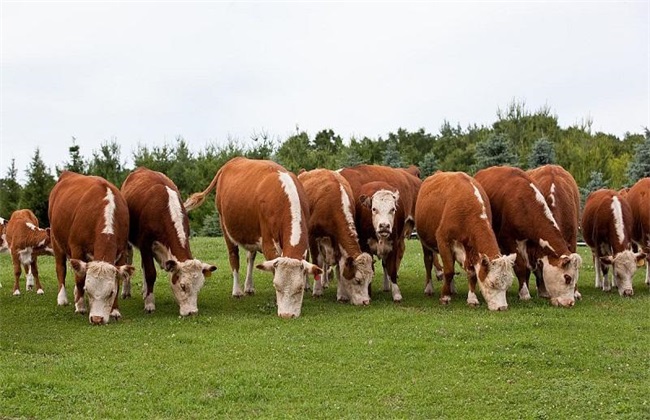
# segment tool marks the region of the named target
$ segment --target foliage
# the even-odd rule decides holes
[[[608,182],[603,178],[603,174],[598,171],[593,171],[590,176],[590,178],[588,182],[584,188],[580,188],[582,202],[583,205],[587,197],[590,193],[600,189],[608,188]]]
[[[56,171],[57,177],[65,170],[75,172],[81,174],[88,174],[88,165],[84,161],[82,156],[80,152],[80,146],[76,144],[76,138],[72,136],[72,146],[69,147],[70,161],[64,162],[63,167],[60,168],[56,165]]]
[[[512,150],[512,146],[508,137],[502,134],[493,134],[484,141],[477,144],[476,148],[475,157],[476,162],[475,167],[475,171],[489,167],[503,165],[516,166],[517,162],[517,156]]]
[[[394,142],[390,141],[387,144],[385,149],[382,155],[382,164],[388,166],[395,168],[400,168],[404,166],[399,150],[398,151],[397,146]]]
[[[121,148],[115,139],[111,141],[102,143],[99,151],[93,151],[93,156],[88,165],[88,173],[99,176],[104,178],[119,188],[130,171],[125,167],[126,163],[122,161],[121,154]]]
[[[25,186],[22,190],[20,201],[20,208],[24,208],[32,210],[39,222],[39,226],[49,226],[48,208],[49,200],[49,194],[56,181],[47,168],[41,157],[39,148],[37,148],[32,158],[29,168],[26,172],[27,177],[27,181]]]
[[[555,164],[556,160],[554,147],[551,141],[547,137],[542,137],[536,141],[533,145],[532,150],[529,156],[528,161],[528,168],[533,169],[544,165],[551,164]]]
[[[646,332],[650,330],[650,295],[643,283],[643,269],[634,276],[635,296],[627,299],[593,288],[594,266],[584,263],[580,275],[580,290],[584,298],[571,309],[553,308],[548,301],[536,297],[526,302],[518,300],[516,282],[508,292],[509,311],[489,312],[484,304],[475,309],[466,305],[467,281],[464,274],[456,277],[458,292],[449,305],[438,304],[440,282],[435,283],[436,297],[426,297],[422,292],[423,265],[419,242],[408,240],[399,280],[404,301],[394,305],[389,294],[381,292],[381,267],[375,275],[371,305],[362,308],[336,302],[336,284],[331,285],[320,300],[305,294],[301,318],[286,321],[277,317],[271,274],[255,270],[256,294],[239,299],[231,298],[232,277],[223,238],[192,238],[193,256],[218,267],[198,296],[199,315],[180,319],[167,274],[158,269],[155,313],[145,314],[141,295],[118,302],[124,319],[99,328],[88,325],[88,316],[75,314],[73,305],[62,307],[55,305],[57,290],[53,258],[39,257],[41,278],[46,294],[25,293],[20,297],[11,296],[11,287],[0,288],[0,364],[2,368],[0,417],[13,418],[448,418],[453,419],[648,418],[648,388],[650,369]],[[0,279],[10,278],[12,269],[8,254],[0,255]],[[139,255],[136,251],[133,291],[143,286]],[[591,261],[588,248],[579,248],[584,261]],[[71,302],[73,293],[70,287],[66,291]]]
[[[17,170],[15,166],[15,159],[12,159],[9,169],[5,178],[0,179],[0,217],[7,219],[9,219],[12,213],[19,208],[20,197],[23,189],[17,180]]]
[[[210,213],[203,220],[202,227],[198,234],[199,236],[204,237],[218,237],[223,236],[223,234],[220,223],[219,213],[215,209]]]
[[[438,166],[436,157],[434,152],[429,152],[425,154],[422,160],[418,165],[420,169],[422,179],[426,178],[434,173],[438,170]]]
[[[646,127],[645,132],[645,141],[637,145],[635,149],[634,156],[628,167],[627,173],[630,184],[634,184],[640,179],[646,177],[650,177],[650,131]]]

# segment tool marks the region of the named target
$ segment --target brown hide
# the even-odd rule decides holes
[[[610,246],[614,255],[631,248],[631,237],[633,221],[633,217],[632,210],[626,199],[622,198],[615,190],[607,189],[602,189],[590,193],[585,203],[582,220],[582,227],[584,240],[592,249],[596,250],[598,258],[603,256],[601,245],[606,244]],[[620,201],[622,216],[624,238],[621,242],[617,234],[612,208],[612,202],[615,198]]]
[[[145,254],[151,257],[151,248],[154,241],[158,241],[171,250],[172,255],[181,262],[192,258],[189,241],[189,221],[186,210],[182,205],[180,192],[174,183],[164,174],[144,168],[138,168],[127,177],[122,186],[121,191],[128,205],[130,218],[129,241],[141,250],[145,250]],[[169,206],[169,194],[167,188],[176,193],[183,221],[182,226],[185,242],[182,244],[171,216]]]
[[[343,188],[349,200],[349,206],[350,216],[354,217],[354,199],[349,183],[340,175],[333,171],[325,169],[317,169],[301,173],[298,177],[304,188],[309,204],[309,211],[310,217],[308,225],[310,241],[310,248],[314,255],[316,238],[330,238],[337,260],[340,258],[339,245],[343,248],[348,255],[355,259],[361,252],[354,223],[350,226],[343,211],[341,187]],[[312,260],[313,264],[317,264],[316,260]]]
[[[650,263],[650,177],[646,177],[641,179],[630,188],[626,198],[631,208],[634,221],[631,236],[632,240],[639,245],[647,255],[649,265]]]
[[[52,255],[49,229],[43,229],[39,228],[38,220],[32,211],[28,209],[23,209],[14,211],[6,227],[6,236],[7,244],[10,250],[14,272],[14,286],[13,291],[14,295],[20,294],[19,289],[19,280],[23,267],[27,277],[31,273],[35,282],[36,289],[39,293],[43,292],[38,272],[37,257],[45,254]],[[20,257],[21,252],[31,249],[31,253],[28,261],[23,262]]]

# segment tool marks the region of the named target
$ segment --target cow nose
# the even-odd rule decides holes
[[[623,293],[623,296],[628,297],[630,297],[634,295],[633,289],[625,289]]]
[[[288,319],[296,317],[294,316],[296,315],[289,313],[280,313],[279,316],[284,319]]]
[[[497,309],[497,311],[506,311],[508,308],[508,306],[506,305],[502,306],[499,306]]]
[[[91,324],[96,325],[101,325],[103,322],[103,317],[101,316],[91,316],[90,318]]]
[[[390,224],[386,223],[379,223],[379,230],[384,231],[389,231],[390,229]]]
[[[186,316],[190,316],[198,314],[198,309],[194,309],[186,312],[185,313],[181,312],[181,316],[185,317]]]
[[[370,304],[370,300],[369,299],[365,299],[362,301],[362,305],[364,306],[368,306]]]

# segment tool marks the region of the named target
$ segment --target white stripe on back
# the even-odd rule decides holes
[[[289,201],[291,217],[291,226],[290,245],[295,246],[299,244],[302,233],[301,225],[302,219],[301,206],[296,186],[290,175],[286,172],[278,171],[280,181]]]
[[[624,224],[622,212],[621,204],[617,196],[613,196],[611,206],[613,215],[616,232],[620,245],[623,243],[625,239]]]
[[[113,192],[107,187],[107,193],[104,199],[107,203],[104,209],[105,226],[101,233],[108,234],[114,234],[114,216],[116,207],[115,202],[115,198]]]
[[[536,199],[543,207],[544,213],[547,219],[552,222],[552,223],[557,230],[559,230],[559,228],[547,203],[543,195],[536,186],[532,183],[529,184],[533,190],[535,194]]]
[[[164,188],[166,188],[168,195],[168,207],[170,214],[170,216],[177,234],[179,240],[182,247],[185,248],[187,241],[187,234],[185,231],[183,221],[184,221],[183,212],[181,206],[180,199],[175,191],[167,186]]]

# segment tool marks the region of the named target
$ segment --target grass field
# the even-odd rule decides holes
[[[483,419],[650,418],[650,292],[643,282],[645,267],[635,273],[635,297],[626,299],[594,289],[590,251],[581,249],[584,262],[579,284],[584,298],[572,309],[555,308],[542,299],[519,303],[514,284],[508,295],[509,311],[490,313],[484,303],[477,309],[465,304],[467,288],[464,274],[457,277],[459,293],[448,307],[438,304],[440,283],[436,283],[434,299],[423,295],[424,272],[419,242],[410,239],[399,276],[404,302],[394,305],[389,294],[381,292],[381,268],[374,279],[373,301],[368,308],[337,303],[335,287],[328,288],[323,298],[316,300],[306,293],[301,318],[290,320],[277,318],[270,274],[256,271],[256,295],[237,300],[230,297],[232,282],[222,238],[198,238],[191,240],[195,256],[220,267],[199,294],[199,315],[180,319],[165,273],[158,274],[155,314],[144,314],[141,295],[120,303],[123,320],[99,327],[90,326],[87,316],[74,315],[74,306],[57,307],[53,258],[42,257],[40,267],[45,296],[24,292],[19,298],[10,295],[13,278],[9,255],[0,255],[0,267],[0,418],[254,418],[478,418]],[[138,259],[133,291],[141,289],[142,277]],[[68,275],[68,298],[72,303],[72,279]]]

